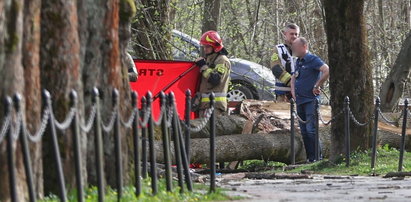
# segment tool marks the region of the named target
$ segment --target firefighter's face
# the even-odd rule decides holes
[[[294,41],[296,39],[299,37],[299,29],[292,29],[288,28],[284,33],[285,41],[289,44],[291,45]]]
[[[209,54],[213,53],[213,47],[208,45],[204,45],[203,47],[204,51],[205,54]]]

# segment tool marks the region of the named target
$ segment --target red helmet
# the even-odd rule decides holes
[[[203,45],[208,45],[213,47],[215,52],[217,52],[221,51],[224,46],[223,45],[222,40],[218,33],[215,31],[206,31],[202,36],[200,40],[200,44]]]

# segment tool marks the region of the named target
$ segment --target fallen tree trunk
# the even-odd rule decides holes
[[[216,120],[216,152],[217,162],[226,162],[257,159],[283,162],[289,164],[290,154],[290,118],[289,104],[285,103],[278,103],[266,101],[257,101],[249,100],[243,102],[242,107],[240,111],[241,115],[218,116]],[[209,124],[200,132],[191,134],[191,163],[209,163]],[[389,145],[395,148],[399,148],[401,140],[401,128],[380,122],[377,143],[380,145]],[[322,148],[322,154],[327,158],[330,154],[330,139],[331,135],[330,126],[320,125],[320,136]],[[305,151],[300,133],[297,124],[295,125],[296,133],[295,144],[296,152],[296,161],[305,161]],[[321,106],[321,113],[326,120],[331,119],[331,112],[330,108],[326,106]],[[157,158],[159,162],[163,162],[162,143],[158,141],[156,145],[157,153]],[[411,130],[407,129],[405,149],[411,151]],[[200,119],[190,121],[192,127],[198,126],[203,121]],[[254,133],[252,128],[257,128],[260,132]],[[261,114],[265,115],[261,120]]]
[[[241,134],[242,131],[247,119],[241,116],[237,115],[231,115],[229,116],[218,116],[216,120],[216,135],[219,136],[237,134]],[[194,133],[191,134],[191,138],[205,138],[209,137],[210,132],[210,128],[208,123],[201,131]],[[204,120],[201,118],[190,121],[190,125],[193,126],[198,126]]]
[[[220,136],[216,137],[216,162],[226,162],[246,160],[259,160],[276,161],[286,163],[290,163],[290,157],[291,153],[290,146],[290,130],[282,130],[268,133],[243,134]],[[190,163],[209,163],[209,138],[197,138],[191,140],[191,154]],[[385,145],[387,144],[395,148],[399,148],[402,135],[386,131],[378,131],[378,145]],[[327,158],[330,154],[330,127],[323,127],[319,129],[323,155]],[[296,133],[295,141],[296,161],[299,162],[305,161],[305,151],[300,133]],[[156,149],[156,154],[158,162],[164,162],[163,157],[162,142],[157,141],[155,145]],[[409,152],[411,149],[411,139],[410,135],[406,135],[405,143],[405,147]],[[174,149],[172,144],[171,149],[172,156],[174,156]]]
[[[246,134],[223,136],[216,137],[216,162],[226,162],[243,160],[256,159],[282,162],[289,163],[289,157],[291,153],[290,146],[290,141],[289,131],[277,131],[266,134]],[[209,138],[198,138],[191,141],[190,163],[209,163]],[[295,138],[296,158],[297,161],[303,161],[305,158],[305,153],[303,146],[302,139],[298,137]],[[163,153],[162,142],[157,141],[156,144],[156,153],[158,162],[164,162]],[[171,145],[172,157],[174,154],[174,145]]]

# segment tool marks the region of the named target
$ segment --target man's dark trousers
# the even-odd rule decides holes
[[[315,160],[315,134],[316,130],[315,119],[315,106],[316,102],[317,101],[313,100],[312,101],[304,103],[297,105],[297,111],[298,115],[302,120],[307,121],[309,121],[307,123],[303,123],[299,122],[299,124],[307,156],[307,159],[311,162]]]

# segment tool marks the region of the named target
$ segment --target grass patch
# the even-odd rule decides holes
[[[286,164],[279,162],[272,161],[254,160],[246,160],[237,168],[241,169],[250,170],[250,171],[262,169],[267,168],[273,168],[271,169],[281,168],[285,166],[286,166]]]
[[[185,189],[185,193],[181,194],[176,182],[173,182],[173,186],[174,190],[171,192],[167,192],[166,189],[165,180],[161,179],[158,184],[158,193],[155,197],[151,193],[151,184],[149,179],[143,181],[142,194],[137,198],[135,195],[135,188],[131,186],[124,188],[123,193],[122,201],[126,202],[133,201],[161,202],[166,201],[217,201],[230,200],[235,199],[225,194],[223,189],[217,188],[215,193],[208,193],[208,186],[201,184],[194,184],[194,192],[189,192]],[[87,188],[86,193],[85,201],[89,202],[93,202],[98,200],[98,193],[96,187]],[[109,202],[113,201],[113,202],[117,201],[117,191],[107,187],[105,194],[105,201]],[[40,202],[55,202],[59,201],[58,197],[54,195],[45,198]],[[78,195],[74,192],[68,194],[68,201],[77,201],[76,196]]]
[[[340,162],[333,163],[325,159],[321,161],[310,164],[304,165],[293,170],[286,172],[293,172],[291,173],[300,172],[303,170],[308,170],[313,171],[318,174],[348,175],[369,175],[373,173],[371,169],[371,151],[356,152],[352,153],[350,161],[350,167],[345,167],[345,158],[341,158]],[[375,173],[380,175],[384,175],[390,172],[395,172],[398,170],[398,166],[400,151],[394,148],[391,148],[387,145],[384,146],[377,149],[377,154],[375,168]],[[411,171],[411,152],[404,152],[403,171]]]

